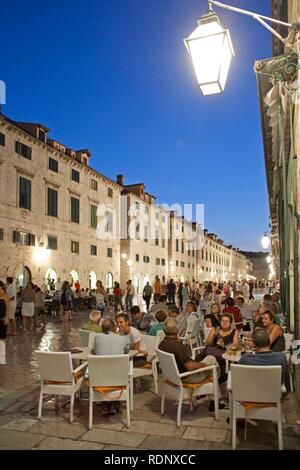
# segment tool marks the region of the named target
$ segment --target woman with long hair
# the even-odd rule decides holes
[[[34,286],[32,282],[28,282],[22,294],[22,331],[23,335],[26,331],[27,321],[28,318],[29,320],[30,330],[32,333],[33,329],[34,305],[35,299],[35,295]]]
[[[71,315],[73,306],[72,303],[73,293],[70,287],[70,285],[68,281],[64,281],[63,286],[62,284],[61,296],[60,300],[62,309],[62,319],[65,323],[66,322],[72,319]]]
[[[6,339],[6,335],[7,327],[9,323],[9,314],[10,304],[9,297],[7,293],[5,284],[1,281],[0,282],[0,339],[2,340]]]

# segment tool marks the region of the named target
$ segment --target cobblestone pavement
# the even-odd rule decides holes
[[[7,365],[0,365],[0,450],[9,449],[80,449],[90,450],[104,449],[111,450],[120,449],[192,450],[203,449],[231,449],[229,425],[225,422],[229,411],[220,410],[220,421],[215,421],[213,413],[208,412],[208,401],[203,401],[192,413],[187,406],[183,406],[181,428],[176,428],[176,406],[172,401],[167,401],[165,416],[160,416],[160,398],[154,394],[153,383],[151,377],[141,378],[140,389],[134,393],[134,411],[131,415],[132,421],[130,431],[125,426],[125,409],[113,416],[105,415],[103,409],[98,405],[94,405],[94,425],[92,430],[88,431],[88,400],[75,400],[74,423],[69,423],[69,403],[65,397],[60,397],[57,409],[53,397],[46,397],[43,409],[43,416],[41,420],[37,420],[37,410],[39,387],[39,381],[34,350],[66,350],[79,344],[78,328],[87,318],[89,314],[82,312],[66,326],[55,319],[51,318],[46,326],[37,326],[34,332],[21,335],[20,325],[17,337],[9,336],[7,340]],[[259,422],[258,426],[248,425],[248,440],[244,441],[242,430],[238,430],[238,449],[277,449],[277,441],[274,424],[267,422]],[[284,401],[283,410],[284,449],[300,449],[300,426],[295,423],[299,418],[299,411],[296,407],[295,394],[290,394],[288,399]]]

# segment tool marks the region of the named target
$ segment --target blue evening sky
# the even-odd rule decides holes
[[[200,0],[48,0],[44,2],[16,0],[12,2],[2,2],[0,19],[2,43],[0,51],[0,79],[7,83],[7,103],[2,112],[12,119],[43,123],[51,129],[50,137],[58,140],[73,149],[89,148],[92,153],[91,166],[113,179],[119,173],[125,174],[125,183],[144,182],[147,191],[157,196],[157,203],[200,203],[205,205],[205,224],[209,231],[217,233],[224,241],[242,249],[261,250],[260,239],[264,231],[268,229],[268,207],[256,79],[253,69],[255,59],[271,57],[271,34],[249,17],[216,8],[222,24],[230,29],[236,55],[233,60],[224,94],[205,98],[198,92],[189,57],[182,41],[196,26],[196,20],[207,10],[207,1]],[[234,5],[270,16],[270,0],[227,0]]]

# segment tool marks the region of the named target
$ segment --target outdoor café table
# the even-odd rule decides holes
[[[73,354],[71,349],[71,356],[73,360],[86,361],[87,361],[88,355],[92,355],[92,353],[88,347],[79,347],[77,348],[73,348],[74,351],[79,351],[77,352],[73,352]],[[138,354],[138,351],[136,350],[130,350],[128,354],[129,354],[129,359],[132,359],[134,356]]]
[[[228,353],[224,353],[223,352],[222,357],[226,362],[226,373],[230,372],[229,371],[229,366],[230,362],[234,362],[235,363],[240,361],[241,355],[242,354],[238,353],[235,355],[229,355]]]

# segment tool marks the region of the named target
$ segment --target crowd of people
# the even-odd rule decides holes
[[[76,297],[94,296],[94,306],[89,315],[90,322],[85,321],[79,328],[96,333],[93,350],[94,354],[120,354],[133,350],[137,350],[137,356],[133,358],[135,367],[145,367],[148,355],[142,334],[155,336],[162,331],[164,338],[158,347],[164,351],[174,354],[179,373],[199,369],[199,374],[193,376],[194,380],[204,379],[208,373],[201,372],[201,368],[216,364],[219,372],[219,384],[227,381],[226,364],[222,354],[230,348],[243,350],[243,337],[247,337],[249,350],[249,334],[250,336],[251,354],[244,354],[241,359],[241,364],[282,365],[283,382],[286,382],[285,344],[283,327],[284,317],[280,303],[280,296],[278,292],[271,294],[269,288],[259,305],[254,299],[254,283],[250,281],[216,283],[212,282],[176,282],[172,279],[167,282],[162,282],[157,275],[152,286],[147,281],[142,296],[145,304],[133,304],[136,298],[133,283],[129,280],[124,291],[120,289],[120,284],[116,281],[112,293],[108,294],[101,281],[97,281],[95,290],[81,288],[79,281],[73,284],[68,281],[51,285],[54,293],[59,297],[61,320],[66,322],[72,319],[73,302]],[[28,325],[31,331],[44,311],[45,296],[49,295],[50,288],[45,292],[31,282],[17,292],[12,278],[8,277],[5,284],[0,280],[0,339],[5,339],[9,322],[11,326],[10,334],[17,335],[16,312],[21,312],[22,333],[26,333]],[[201,329],[208,328],[208,334],[200,353],[194,359],[188,345],[184,341],[191,324],[194,320],[200,320]],[[209,405],[210,412],[214,410],[214,404],[212,400]],[[220,403],[221,408],[227,405]]]

